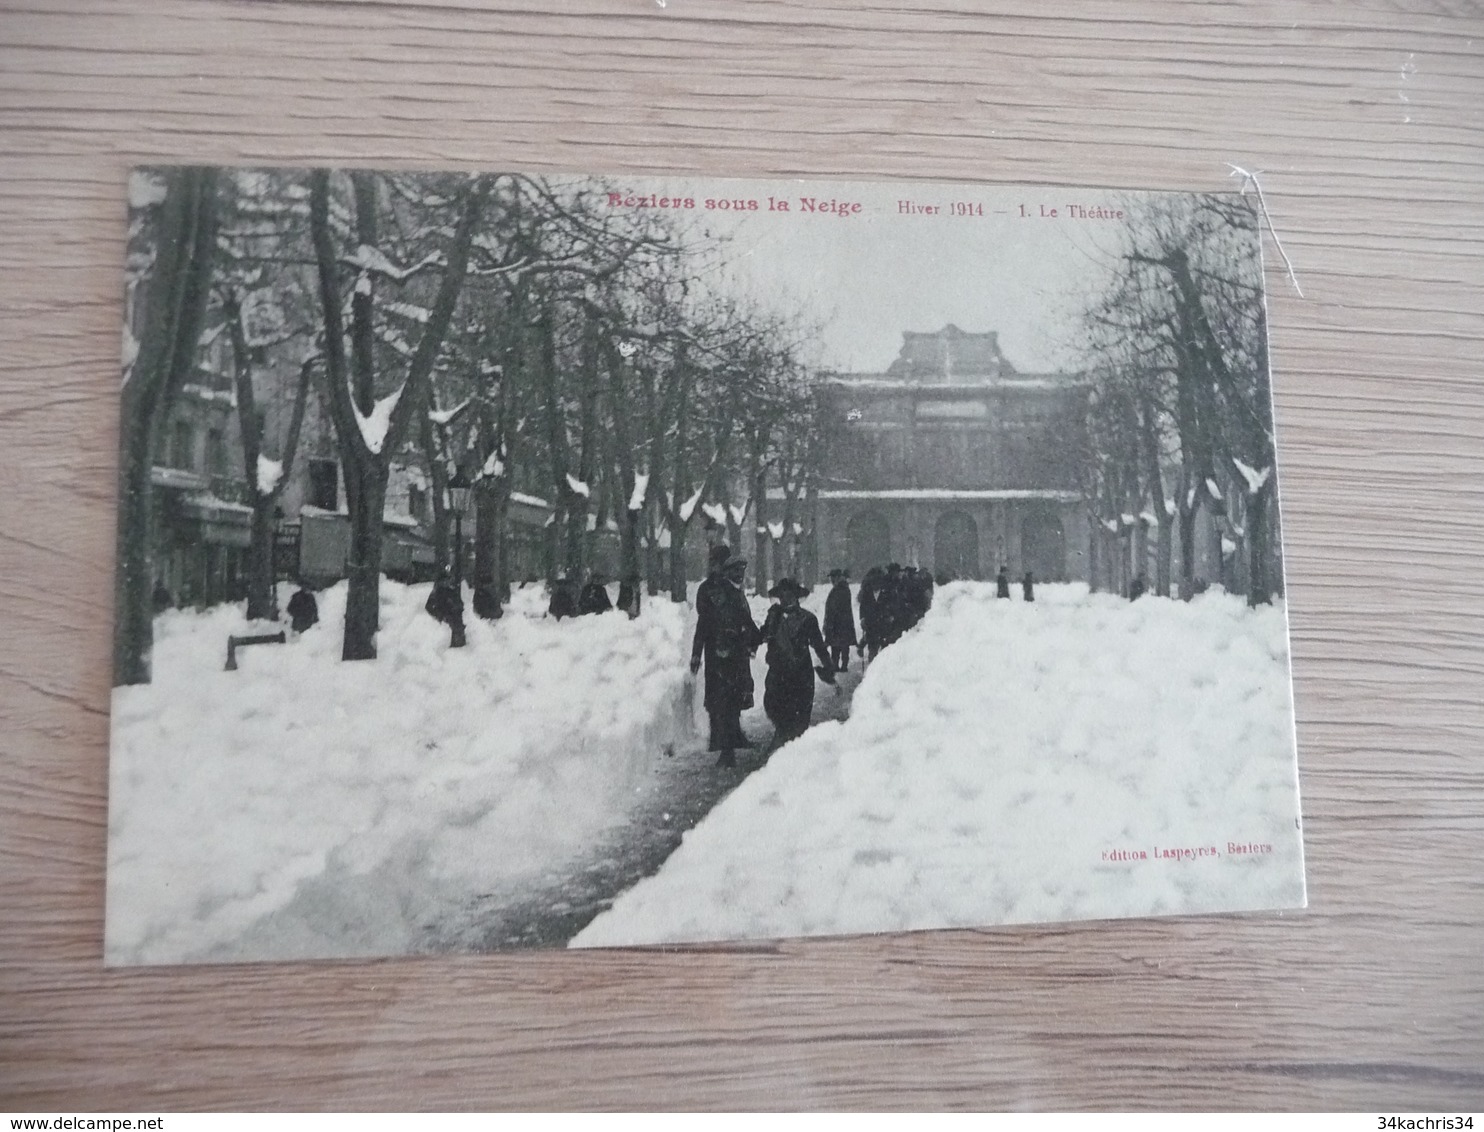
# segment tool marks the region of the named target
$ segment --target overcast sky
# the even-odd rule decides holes
[[[639,196],[692,197],[697,207],[677,214],[717,235],[731,235],[727,287],[751,291],[773,309],[801,308],[824,328],[819,363],[853,371],[882,372],[899,353],[902,331],[935,331],[950,323],[970,332],[999,331],[1003,353],[1021,371],[1042,371],[1076,366],[1076,316],[1109,254],[1120,245],[1121,221],[1067,218],[1067,204],[1128,208],[1128,194],[1097,190],[993,188],[900,182],[745,181],[632,178],[613,182]],[[847,216],[800,211],[801,196],[860,202],[861,212]],[[706,210],[705,199],[758,199],[759,212]],[[938,207],[938,213],[901,213],[898,201]],[[950,210],[954,201],[971,204],[984,215],[954,216]],[[768,196],[789,201],[789,212],[767,211]]]

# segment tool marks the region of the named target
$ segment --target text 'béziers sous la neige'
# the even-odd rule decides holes
[[[674,196],[610,191],[605,194],[607,206],[611,208],[748,212],[762,211],[812,213],[846,217],[860,214],[864,208],[861,202],[841,199],[805,196],[790,199],[775,197]]]

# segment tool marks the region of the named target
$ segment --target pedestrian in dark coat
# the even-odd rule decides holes
[[[578,615],[597,614],[611,611],[613,605],[606,588],[606,577],[599,571],[592,571],[588,582],[583,588],[579,597]]]
[[[299,587],[289,599],[287,607],[292,629],[296,634],[301,634],[318,622],[317,600],[311,590],[301,582]]]
[[[1145,575],[1139,573],[1130,584],[1129,591],[1129,600],[1136,600],[1147,592],[1147,579]]]
[[[1027,602],[1034,602],[1034,581],[1032,572],[1027,570],[1022,579],[1023,599]]]
[[[833,584],[826,601],[823,635],[830,652],[832,666],[838,671],[847,671],[849,664],[849,649],[859,644],[853,613],[849,585],[849,571],[835,568],[829,574]]]
[[[425,611],[437,621],[452,626],[456,618],[461,618],[463,611],[462,596],[449,577],[444,574],[433,586],[425,606]]]
[[[559,621],[564,617],[574,617],[578,615],[578,606],[576,586],[571,580],[562,575],[553,584],[549,603],[548,614]]]
[[[816,617],[799,605],[799,599],[808,592],[792,578],[782,578],[768,593],[780,602],[771,608],[761,631],[761,637],[768,647],[766,659],[768,670],[765,682],[764,707],[775,728],[774,748],[802,735],[809,725],[812,713],[816,672],[810,655],[811,649],[820,659],[819,674],[832,683],[834,670]]]
[[[860,612],[861,640],[857,654],[868,654],[869,659],[874,660],[882,645],[880,607],[880,595],[884,574],[879,566],[872,566],[867,571],[862,580],[858,597]]]
[[[740,713],[753,705],[754,688],[750,658],[761,640],[742,587],[747,566],[746,559],[728,559],[728,548],[720,544],[711,551],[711,572],[696,593],[697,621],[689,670],[694,674],[705,664],[704,703],[710,722],[710,750],[719,752],[718,766],[736,766],[734,750],[752,746],[741,730]]]
[[[885,578],[878,594],[877,608],[881,632],[881,647],[886,647],[898,641],[910,624],[910,609],[901,566],[894,562],[887,565]]]
[[[1010,588],[1010,582],[1007,566],[1002,565],[999,569],[996,579],[997,589],[997,598],[1008,599],[1011,597]]]

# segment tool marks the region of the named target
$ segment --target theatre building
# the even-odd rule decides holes
[[[1088,519],[1077,484],[1076,436],[1088,388],[1073,374],[1019,372],[1001,352],[995,332],[971,333],[950,325],[934,333],[905,333],[900,354],[883,373],[836,374],[827,385],[833,440],[818,503],[817,534],[821,567],[848,565],[857,581],[868,567],[894,562],[923,567],[942,578],[991,579],[1003,564],[1017,580],[1028,569],[1042,582],[1087,579]]]

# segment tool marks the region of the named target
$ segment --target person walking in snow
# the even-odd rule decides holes
[[[1010,583],[1007,566],[1001,565],[996,577],[997,593],[997,598],[1002,599],[1007,599],[1011,598]]]
[[[1136,600],[1147,592],[1147,577],[1143,574],[1138,574],[1129,585],[1129,598],[1131,601]]]
[[[849,571],[837,568],[829,572],[833,584],[825,603],[824,638],[829,649],[832,666],[838,671],[848,671],[850,648],[859,645],[849,589]]]
[[[874,660],[881,646],[880,603],[880,593],[884,575],[879,566],[871,566],[864,575],[860,587],[858,598],[860,613],[861,639],[857,649],[858,655],[866,655],[869,660]]]
[[[578,603],[578,615],[606,613],[614,607],[606,589],[606,576],[600,571],[594,570],[590,575],[588,583],[582,589]]]
[[[928,613],[932,600],[933,584],[931,573],[914,565],[905,571],[904,580],[907,607],[909,611],[909,627],[916,625]]]
[[[575,617],[578,613],[578,604],[575,584],[563,574],[558,576],[552,587],[548,610],[548,615],[559,621],[564,617]]]
[[[705,664],[704,703],[710,722],[709,750],[718,752],[718,766],[735,767],[735,749],[752,747],[741,728],[740,713],[753,705],[754,688],[750,660],[759,643],[759,634],[743,590],[747,563],[745,559],[730,559],[728,547],[720,543],[710,551],[710,572],[696,592],[697,621],[689,670],[695,675]]]
[[[885,575],[877,595],[877,612],[880,635],[880,647],[884,648],[896,642],[907,629],[908,618],[901,566],[893,561],[887,565]]]
[[[1028,569],[1024,574],[1021,582],[1023,593],[1023,600],[1026,602],[1034,602],[1034,581],[1032,572]]]
[[[808,728],[812,713],[816,672],[810,655],[811,649],[821,661],[818,674],[828,682],[833,683],[834,669],[816,617],[799,605],[799,599],[808,592],[792,578],[782,578],[768,593],[779,601],[769,612],[761,632],[761,639],[768,647],[766,658],[768,670],[765,682],[764,708],[775,729],[773,750],[799,736]]]
[[[290,618],[291,628],[295,634],[301,634],[318,622],[317,600],[308,586],[301,580],[299,587],[289,599],[286,610]]]

